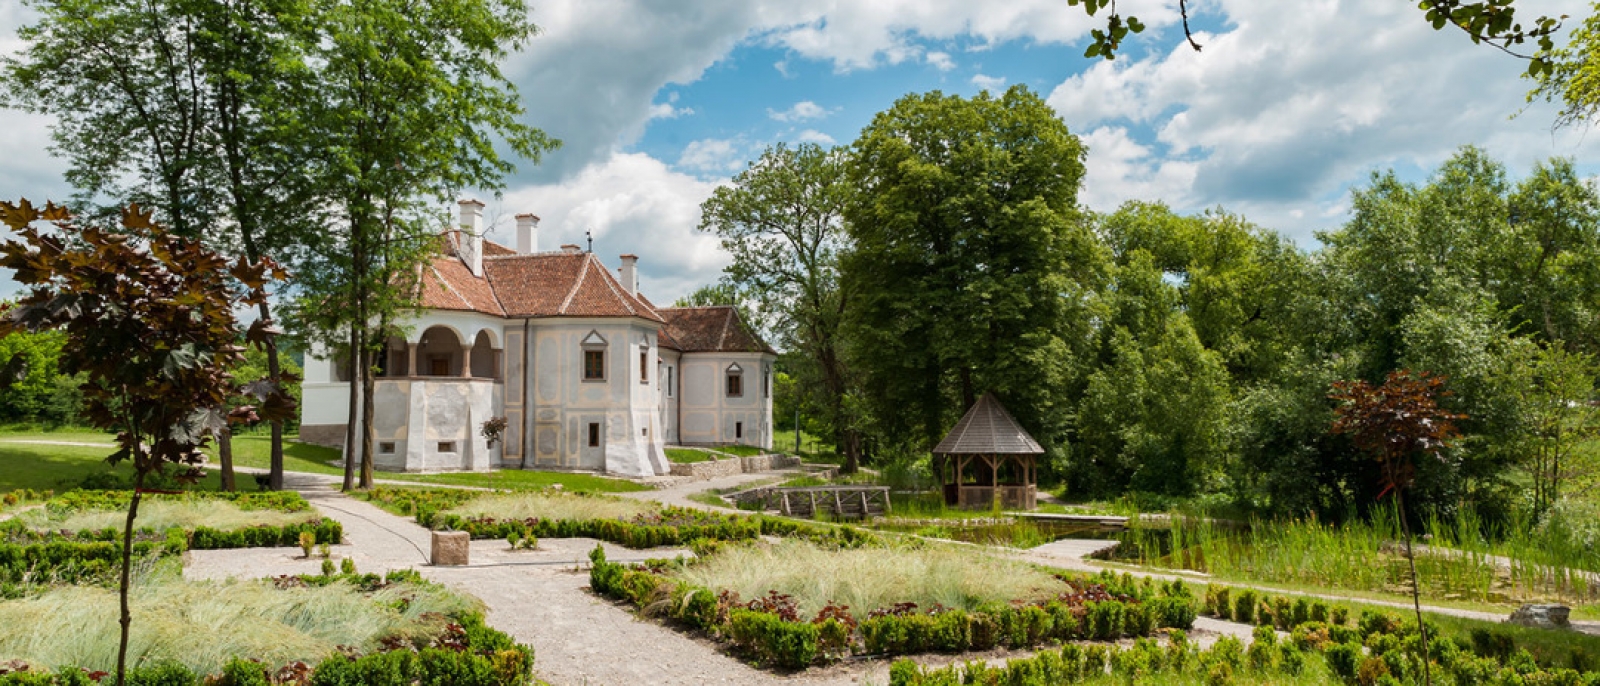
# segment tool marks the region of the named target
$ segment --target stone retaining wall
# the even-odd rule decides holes
[[[780,454],[769,454],[750,457],[737,457],[729,456],[714,460],[691,463],[671,463],[670,468],[671,475],[690,477],[697,480],[703,480],[745,473],[750,473],[792,468],[798,466],[800,462],[797,457]]]

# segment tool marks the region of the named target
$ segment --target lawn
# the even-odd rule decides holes
[[[131,468],[124,466],[113,468],[103,462],[114,450],[111,436],[83,430],[55,432],[0,431],[0,492],[21,489],[64,491],[79,486],[90,475],[105,475],[126,484],[131,481]],[[568,491],[605,492],[647,491],[650,487],[624,480],[582,473],[503,470],[495,472],[435,474],[428,475],[378,472],[377,478],[432,484],[516,490],[541,489],[558,484]],[[344,470],[335,464],[341,451],[297,441],[296,434],[285,436],[284,463],[286,471],[342,475]],[[270,438],[264,431],[234,436],[233,442],[234,462],[237,467],[267,469],[270,465]],[[203,490],[221,489],[214,446],[210,451],[212,461],[197,488]],[[237,481],[239,489],[255,488],[249,476],[240,475]],[[55,444],[51,443],[97,443],[105,447]],[[112,484],[103,481],[92,486],[105,487]]]
[[[52,433],[41,437],[32,436],[22,439],[8,435],[0,435],[0,492],[23,489],[64,491],[84,485],[103,487],[117,482],[132,483],[132,467],[126,464],[113,467],[105,463],[105,458],[115,451],[108,436],[86,435],[82,438],[104,441],[105,447],[66,446],[15,442],[19,440],[58,440],[78,442],[74,439],[59,438]],[[197,485],[179,487],[203,490],[220,490],[220,475],[214,470],[208,470],[204,478]],[[85,479],[92,477],[86,485]]]
[[[702,450],[690,448],[666,448],[665,452],[668,460],[673,463],[682,464],[702,462],[714,459],[710,453]]]

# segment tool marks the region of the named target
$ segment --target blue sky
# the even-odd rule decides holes
[[[713,238],[696,231],[699,203],[771,143],[811,141],[848,145],[873,116],[907,93],[936,89],[965,95],[1022,83],[1043,96],[1090,149],[1081,203],[1106,212],[1129,200],[1161,200],[1186,213],[1221,206],[1313,246],[1312,231],[1337,227],[1346,218],[1349,193],[1374,171],[1393,168],[1416,181],[1464,144],[1481,145],[1521,177],[1538,159],[1575,156],[1583,173],[1593,175],[1595,143],[1583,130],[1550,131],[1553,107],[1524,105],[1523,63],[1453,33],[1431,31],[1413,3],[1394,0],[1206,0],[1190,3],[1204,52],[1184,46],[1173,1],[1123,0],[1118,7],[1149,25],[1113,63],[1082,57],[1088,30],[1099,23],[1063,0],[695,0],[553,0],[530,5],[543,33],[506,64],[528,107],[528,121],[566,142],[539,165],[520,168],[501,198],[469,190],[487,201],[495,237],[509,243],[513,214],[530,211],[541,215],[540,248],[551,249],[594,232],[596,251],[613,264],[618,253],[639,253],[642,286],[662,303],[717,278],[727,259]],[[0,160],[0,196],[65,197],[61,163],[47,153],[48,118],[0,110],[0,143],[10,154]],[[16,2],[0,4],[0,52],[16,51],[15,29],[30,19]],[[1581,1],[1517,0],[1521,13],[1587,15]]]

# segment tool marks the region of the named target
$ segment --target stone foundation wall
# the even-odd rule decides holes
[[[674,476],[692,477],[697,480],[703,480],[745,473],[750,473],[797,467],[800,462],[798,458],[792,456],[779,454],[770,454],[751,457],[731,457],[710,461],[691,463],[672,463],[669,472]]]
[[[301,442],[342,450],[345,438],[346,430],[346,424],[331,424],[327,425],[301,425],[299,433]]]

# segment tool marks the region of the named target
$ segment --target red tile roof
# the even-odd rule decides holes
[[[674,348],[684,352],[757,352],[777,354],[740,319],[736,308],[729,306],[711,306],[707,307],[675,307],[658,309],[658,313],[666,322],[663,332],[663,341],[670,337]]]

